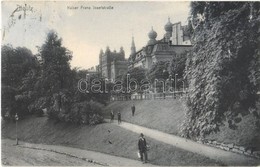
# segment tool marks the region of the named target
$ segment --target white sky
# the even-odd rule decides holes
[[[63,40],[63,45],[73,52],[73,58],[71,62],[72,67],[88,68],[98,64],[98,57],[101,47],[104,51],[108,45],[111,50],[119,50],[120,46],[123,46],[126,53],[126,57],[129,57],[131,44],[132,32],[134,35],[137,50],[142,48],[149,40],[147,35],[153,25],[154,30],[158,33],[157,39],[162,39],[164,32],[164,25],[168,22],[168,15],[173,23],[181,21],[183,25],[187,23],[187,19],[189,12],[189,2],[103,2],[49,2],[26,2],[26,4],[34,8],[34,12],[27,12],[25,19],[22,12],[16,12],[14,16],[16,19],[16,23],[8,29],[8,22],[10,22],[10,14],[16,9],[18,5],[24,6],[25,2],[19,1],[15,2],[2,2],[2,45],[9,43],[15,47],[20,46],[24,46],[30,49],[37,54],[37,46],[41,46],[45,40],[48,30],[54,29]],[[80,5],[89,7],[96,6],[112,6],[114,10],[94,10],[80,9]],[[68,6],[79,7],[78,10],[67,9]],[[21,15],[21,19],[17,18]],[[5,28],[5,35],[3,35]],[[40,22],[41,15],[42,17]]]

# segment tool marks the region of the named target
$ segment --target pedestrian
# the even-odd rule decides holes
[[[140,136],[138,143],[138,145],[140,156],[141,161],[143,161],[143,163],[147,163],[148,160],[147,155],[147,148],[146,139],[144,137],[143,133],[141,133]]]
[[[122,123],[121,122],[121,114],[122,113],[118,112],[118,124]]]
[[[113,110],[111,110],[110,117],[111,118],[110,122],[112,123],[114,119],[114,114]]]
[[[134,116],[135,111],[135,107],[134,102],[131,108],[132,112],[132,116]]]

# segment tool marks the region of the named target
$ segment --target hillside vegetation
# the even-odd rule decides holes
[[[259,33],[260,7],[258,2],[191,2],[191,13],[190,22],[192,26],[192,37],[193,47],[186,63],[186,75],[189,83],[188,112],[187,114],[189,118],[186,123],[186,128],[184,131],[184,135],[190,138],[199,139],[203,138],[207,135],[220,131],[222,124],[227,120],[229,128],[235,130],[245,116],[253,113],[257,121],[251,122],[254,127],[259,127],[260,117],[256,110],[256,103],[258,99],[257,94],[260,88]]]

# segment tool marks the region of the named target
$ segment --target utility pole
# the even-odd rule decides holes
[[[17,125],[19,118],[17,112],[15,116],[16,124],[16,145],[18,145],[18,136]]]
[[[177,75],[179,74],[175,74],[175,83],[174,96],[176,99],[176,93],[177,81]]]

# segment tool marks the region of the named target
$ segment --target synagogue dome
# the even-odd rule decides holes
[[[148,37],[151,39],[156,39],[157,35],[157,33],[153,30],[153,26],[151,30],[148,34]]]
[[[168,22],[167,23],[164,27],[165,31],[167,32],[171,32],[172,30],[172,26],[174,25],[170,22],[170,18],[168,18]]]

